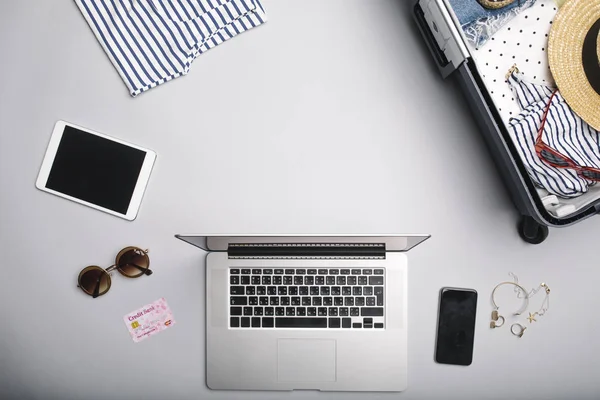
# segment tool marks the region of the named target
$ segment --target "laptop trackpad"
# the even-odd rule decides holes
[[[278,381],[311,382],[315,382],[336,381],[336,341],[331,339],[278,339]]]

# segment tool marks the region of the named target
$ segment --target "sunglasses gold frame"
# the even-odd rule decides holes
[[[117,255],[114,264],[105,269],[99,266],[94,265],[88,266],[81,270],[78,277],[78,287],[85,293],[95,298],[103,295],[107,293],[111,286],[111,276],[110,272],[116,269],[122,275],[131,278],[137,278],[143,275],[149,276],[153,273],[150,269],[150,260],[148,255],[149,249],[144,250],[138,247],[132,246],[124,247]],[[125,262],[121,259],[131,251],[135,255],[144,257],[144,263]],[[129,273],[131,269],[139,271],[134,274]],[[93,289],[89,286],[93,283]]]

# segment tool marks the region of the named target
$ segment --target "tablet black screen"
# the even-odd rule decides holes
[[[145,158],[146,152],[82,131],[70,126],[66,126],[47,180],[46,187],[53,190],[122,214],[126,214]]]

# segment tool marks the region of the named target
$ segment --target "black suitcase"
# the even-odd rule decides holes
[[[518,224],[518,230],[522,239],[531,244],[539,244],[548,237],[548,227],[567,227],[600,212],[600,200],[593,201],[574,213],[562,218],[557,218],[548,212],[525,168],[503,121],[486,88],[462,35],[457,21],[447,0],[416,0],[413,9],[414,17],[443,77],[456,79],[475,117],[487,144],[492,157],[513,200],[522,217]]]

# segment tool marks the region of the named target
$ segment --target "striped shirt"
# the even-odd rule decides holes
[[[158,85],[188,73],[192,61],[201,54],[231,38],[266,21],[266,14],[259,0],[75,0],[86,20],[111,61],[134,97],[143,92]]]
[[[509,120],[509,132],[531,178],[536,185],[545,189],[552,194],[565,198],[574,198],[587,192],[589,187],[596,184],[579,176],[575,170],[568,168],[556,168],[549,165],[540,160],[535,150],[535,143],[544,113],[554,89],[541,85],[526,82],[520,72],[513,72],[509,77],[508,82],[522,112]],[[595,130],[573,112],[558,91],[552,100],[542,136],[544,143],[573,160],[581,166],[600,168],[600,143],[599,132]]]

